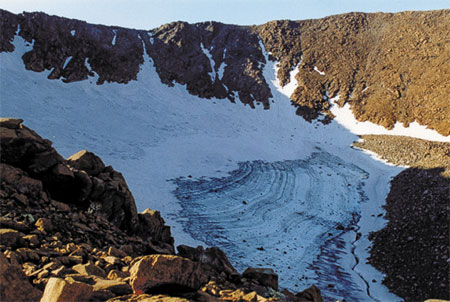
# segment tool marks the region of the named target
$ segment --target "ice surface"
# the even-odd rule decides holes
[[[252,109],[241,104],[217,99],[205,100],[189,94],[183,85],[168,86],[162,85],[147,53],[137,80],[126,85],[114,83],[96,84],[96,78],[68,84],[58,80],[47,80],[49,71],[38,73],[25,70],[21,57],[29,49],[23,39],[15,37],[16,52],[0,54],[0,69],[2,76],[0,80],[2,116],[25,118],[25,124],[53,141],[56,149],[66,157],[85,148],[96,153],[107,163],[123,173],[136,200],[138,209],[153,208],[161,211],[178,244],[217,244],[228,252],[233,263],[241,269],[248,264],[276,267],[281,279],[280,285],[298,291],[311,284],[319,284],[323,293],[333,301],[343,296],[356,301],[399,301],[382,284],[383,275],[366,263],[369,248],[368,233],[382,227],[386,221],[377,215],[383,212],[382,205],[389,189],[389,182],[402,168],[387,165],[350,146],[358,137],[342,125],[350,118],[338,109],[336,120],[326,126],[318,122],[308,123],[296,115],[288,97],[295,90],[296,80],[281,88],[275,76],[275,63],[266,61],[264,75],[274,95],[270,110]],[[335,229],[338,223],[353,229],[342,231]],[[327,283],[337,284],[335,288],[328,288]],[[357,231],[363,236],[355,241]],[[290,74],[293,80],[297,68]],[[202,217],[193,223],[193,217]]]

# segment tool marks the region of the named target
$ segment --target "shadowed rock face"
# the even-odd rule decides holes
[[[416,121],[446,135],[450,135],[450,105],[447,98],[450,92],[448,81],[450,52],[447,42],[450,38],[450,10],[388,14],[349,13],[315,20],[293,21],[274,21],[260,26],[246,27],[210,22],[194,24],[174,22],[150,31],[110,27],[38,13],[27,13],[16,15],[0,9],[0,52],[15,50],[11,42],[16,32],[34,47],[22,57],[26,68],[35,71],[51,70],[49,79],[61,79],[66,82],[79,81],[98,74],[98,85],[107,82],[127,83],[138,78],[139,67],[143,62],[144,49],[151,58],[162,82],[168,85],[185,84],[190,93],[206,98],[227,98],[234,101],[237,96],[244,103],[254,107],[254,103],[262,103],[267,110],[272,94],[262,73],[265,61],[260,41],[273,58],[279,61],[278,77],[282,85],[288,84],[290,72],[298,66],[297,88],[291,97],[299,115],[310,121],[322,114],[332,117],[330,110],[330,98],[340,95],[338,104],[351,103],[354,114],[361,121],[368,120],[391,129],[397,121],[406,124]]]
[[[448,238],[450,234],[449,230],[450,190],[450,178],[442,176],[443,168],[425,169],[409,168],[395,177],[391,183],[391,190],[386,201],[386,217],[389,221],[386,227],[372,234],[372,238],[374,242],[369,262],[387,275],[383,282],[394,292],[408,301],[424,300],[431,297],[439,299],[448,299],[450,286],[448,258],[449,252]]]

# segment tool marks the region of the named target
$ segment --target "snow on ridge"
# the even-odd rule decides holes
[[[410,123],[409,127],[404,127],[402,123],[397,122],[393,129],[389,130],[382,126],[368,121],[362,122],[357,121],[348,103],[341,108],[334,102],[331,102],[331,112],[336,116],[334,120],[349,130],[349,131],[358,135],[377,134],[407,136],[431,141],[450,142],[450,136],[444,136],[438,133],[437,131],[429,129],[425,126],[420,125],[416,122]]]

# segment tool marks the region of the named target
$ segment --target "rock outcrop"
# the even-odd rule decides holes
[[[280,301],[299,301],[293,293],[277,293],[277,284],[257,276],[238,274],[219,248],[211,248],[180,246],[180,255],[175,255],[173,239],[159,212],[148,209],[138,215],[133,197],[120,173],[107,166],[93,153],[83,150],[66,160],[57,153],[50,142],[22,124],[21,119],[0,119],[1,162],[0,167],[0,283],[0,296],[2,301],[143,301]]]
[[[390,129],[397,121],[407,125],[414,121],[433,129],[444,135],[450,135],[450,106],[447,100],[450,90],[447,80],[450,69],[450,52],[445,42],[450,38],[450,10],[388,14],[351,13],[314,20],[292,21],[274,21],[258,26],[246,27],[210,22],[194,24],[174,22],[149,31],[104,26],[38,13],[25,13],[16,15],[0,9],[0,52],[14,52],[12,41],[16,34],[33,44],[33,49],[23,55],[25,68],[35,71],[51,70],[49,79],[61,79],[66,82],[79,81],[98,74],[98,85],[107,82],[127,83],[135,80],[146,55],[150,57],[162,82],[170,86],[175,83],[184,84],[190,93],[206,98],[214,97],[233,101],[237,98],[253,107],[258,103],[270,109],[271,91],[262,71],[266,63],[263,48],[270,53],[269,57],[279,62],[278,78],[283,86],[289,82],[291,70],[297,69],[296,79],[298,86],[290,98],[298,114],[310,121],[322,114],[326,114],[325,123],[332,118],[330,99],[339,96],[338,105],[349,103],[357,120],[377,123]]]

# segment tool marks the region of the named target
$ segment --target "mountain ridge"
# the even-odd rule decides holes
[[[424,12],[378,13],[351,13],[303,21],[273,21],[257,26],[241,26],[210,22],[191,24],[184,22],[173,22],[149,31],[99,25],[38,13],[13,14],[3,10],[0,13],[1,23],[0,52],[13,51],[11,41],[16,32],[34,46],[23,58],[26,68],[35,71],[51,70],[49,78],[68,82],[84,80],[95,73],[99,76],[98,83],[111,82],[126,83],[136,79],[145,53],[151,58],[163,83],[170,86],[175,82],[184,85],[190,93],[205,98],[213,97],[235,101],[236,97],[253,108],[260,103],[269,110],[272,93],[262,73],[265,62],[263,51],[269,52],[270,58],[279,61],[278,78],[282,85],[287,85],[291,70],[297,70],[297,87],[290,98],[298,113],[310,122],[325,113],[325,122],[334,117],[329,108],[336,102],[339,106],[349,103],[356,118],[361,121],[370,121],[391,129],[397,121],[407,126],[414,120],[444,135],[450,135],[450,106],[446,100],[450,88],[445,81],[445,75],[450,73],[449,58],[450,9]]]

